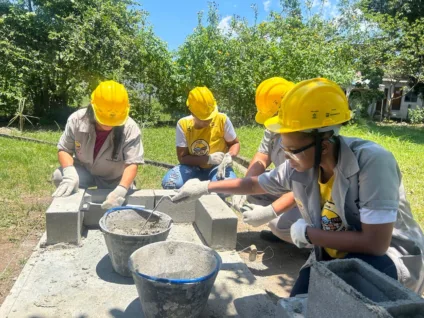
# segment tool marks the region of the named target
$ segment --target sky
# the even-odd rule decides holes
[[[167,43],[170,50],[176,50],[184,41],[187,36],[192,33],[198,22],[196,14],[200,11],[204,11],[204,18],[206,17],[208,9],[208,0],[137,0],[141,7],[149,13],[148,20],[153,27],[155,34]],[[229,27],[230,18],[235,14],[246,19],[252,24],[254,20],[254,12],[251,7],[254,2],[257,6],[258,10],[258,22],[266,19],[271,9],[280,12],[279,0],[216,0],[220,16],[220,22],[219,27],[224,29]],[[324,4],[324,12],[329,17],[337,15],[336,0],[327,0]],[[317,9],[321,5],[319,0],[314,0],[313,6]]]

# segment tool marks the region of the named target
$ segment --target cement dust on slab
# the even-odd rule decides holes
[[[278,297],[289,297],[290,292],[298,276],[298,273],[301,267],[306,261],[310,253],[310,250],[304,249],[300,249],[291,244],[283,242],[272,242],[266,241],[260,238],[260,232],[263,230],[270,230],[268,226],[253,227],[243,222],[241,213],[235,212],[239,219],[238,225],[237,244],[236,249],[242,259],[258,281],[258,284],[271,296],[275,295],[274,300]],[[252,244],[256,246],[258,253],[255,261],[249,261],[250,249],[246,247],[252,246]]]

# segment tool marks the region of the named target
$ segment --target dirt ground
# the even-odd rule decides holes
[[[36,230],[31,232],[18,243],[9,241],[9,239],[13,233],[14,229],[9,229],[7,230],[3,230],[2,229],[0,239],[0,305],[2,304],[20,273],[26,262],[32,253],[34,248],[37,244],[42,235],[42,231]]]
[[[243,223],[241,213],[236,212],[239,219],[238,226],[237,245],[236,249],[240,256],[257,279],[260,285],[272,298],[281,297],[289,297],[290,292],[294,283],[298,277],[298,273],[301,267],[306,262],[311,250],[304,249],[300,249],[291,244],[283,242],[273,242],[265,241],[259,237],[261,230],[269,230],[268,226],[254,227]],[[249,256],[250,248],[246,248],[253,244],[256,246],[258,253],[255,261],[250,261]]]
[[[45,211],[51,200],[51,196],[30,196],[22,195],[18,203],[0,198],[0,213],[7,211],[14,211],[16,219],[11,223],[17,223],[7,228],[0,228],[0,306],[8,294],[10,290],[41,237],[44,231],[44,217]]]

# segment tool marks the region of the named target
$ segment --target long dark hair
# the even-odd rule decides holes
[[[118,157],[118,151],[122,142],[124,138],[124,125],[120,126],[117,126],[113,127],[112,132],[113,136],[113,145],[112,160],[116,160]],[[87,118],[90,124],[95,125],[96,123],[94,112],[92,105],[91,104],[87,106],[85,115],[83,117]]]

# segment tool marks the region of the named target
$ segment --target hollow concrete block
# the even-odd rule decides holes
[[[143,206],[147,209],[153,209],[155,205],[155,195],[153,190],[149,189],[144,189],[140,190],[137,190],[131,193],[127,196],[127,204],[130,205],[139,205]]]
[[[88,189],[85,193],[84,198],[84,202],[82,206],[82,210],[84,213],[83,224],[90,228],[99,228],[99,221],[106,211],[106,210],[101,208],[101,204],[103,203],[107,196],[113,189]]]
[[[83,200],[85,190],[81,189],[78,192],[67,197],[60,197],[54,198],[46,212],[46,227],[47,237],[46,244],[50,245],[51,244],[64,243],[79,244],[81,239],[81,235],[83,223],[83,214],[80,210]]]
[[[395,306],[387,309],[390,314],[394,317],[397,318],[424,318],[424,302],[420,302],[418,303],[408,303]]]
[[[416,294],[403,286],[399,282],[380,272],[371,266],[360,260],[356,259],[348,259],[344,260],[336,260],[328,262],[317,262],[312,266],[309,287],[307,307],[307,317],[342,317],[346,318],[363,317],[377,318],[394,317],[386,310],[390,308],[395,311],[398,306],[408,303],[417,303],[421,302],[421,298]]]
[[[175,223],[191,223],[195,221],[195,202],[191,202],[173,203],[169,198],[165,198],[159,203],[163,196],[168,196],[172,197],[177,193],[173,190],[154,190],[155,196],[155,205],[159,204],[157,210],[168,215],[172,218]]]
[[[196,201],[195,210],[195,223],[202,236],[207,244],[214,249],[235,249],[237,240],[236,241],[237,233],[237,226],[238,218],[234,213],[222,200],[218,195],[205,195]]]

